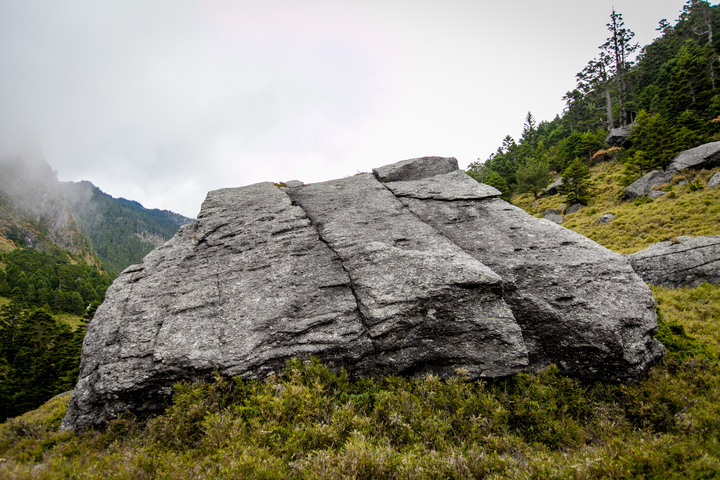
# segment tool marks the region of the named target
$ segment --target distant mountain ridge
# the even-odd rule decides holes
[[[68,204],[78,217],[82,229],[89,237],[95,252],[107,268],[118,273],[130,264],[137,263],[154,248],[162,244],[174,235],[179,227],[193,220],[171,211],[144,208],[140,203],[122,198],[115,198],[105,193],[88,181],[80,182],[61,182],[61,188]]]
[[[37,149],[25,148],[0,152],[0,236],[20,246],[28,246],[44,252],[56,246],[81,257],[88,263],[102,263],[109,271],[117,274],[129,265],[140,262],[147,253],[173,236],[179,227],[193,220],[170,211],[144,208],[140,203],[122,198],[115,198],[103,192],[89,181],[73,182],[59,182],[56,174]]]

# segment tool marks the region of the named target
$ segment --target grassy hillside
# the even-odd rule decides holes
[[[630,253],[643,249],[656,242],[683,235],[720,235],[720,188],[705,189],[706,182],[718,169],[687,172],[674,177],[670,185],[662,188],[669,193],[653,200],[645,198],[624,203],[620,198],[624,187],[623,164],[611,161],[601,163],[591,168],[591,198],[587,206],[576,213],[564,216],[563,226],[576,231],[617,252]],[[560,209],[566,200],[561,194],[535,200],[532,195],[513,196],[512,203],[539,217],[547,208]],[[615,219],[607,224],[598,224],[599,216],[609,213],[615,215]]]

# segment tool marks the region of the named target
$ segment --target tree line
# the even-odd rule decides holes
[[[588,198],[587,192],[573,190],[567,184],[585,175],[587,167],[604,160],[618,160],[625,164],[628,178],[635,178],[653,169],[666,167],[677,153],[709,141],[720,140],[720,38],[720,8],[702,0],[689,0],[684,6],[674,26],[665,19],[661,20],[657,29],[661,36],[641,49],[633,42],[634,34],[624,23],[622,15],[613,9],[607,26],[609,35],[596,56],[576,75],[577,88],[565,94],[566,109],[551,121],[536,122],[531,113],[527,114],[521,136],[517,142],[508,134],[495,153],[470,165],[468,173],[478,180],[497,187],[506,199],[516,193],[531,193],[538,196],[551,181],[553,172],[567,178],[565,191],[584,204]],[[632,127],[629,144],[622,148],[612,147],[604,142],[612,128]]]

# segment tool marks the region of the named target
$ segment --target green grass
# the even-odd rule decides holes
[[[71,433],[57,431],[68,397],[53,400],[39,409],[0,425],[0,478],[113,478],[124,479],[267,478],[587,478],[716,478],[720,473],[720,328],[717,324],[720,286],[703,285],[693,289],[653,289],[665,324],[672,326],[665,334],[670,353],[643,381],[628,385],[587,383],[560,375],[553,366],[537,374],[521,374],[504,380],[472,382],[459,377],[449,380],[395,378],[353,380],[342,374],[333,374],[318,362],[291,362],[283,373],[264,380],[218,379],[208,384],[177,384],[173,401],[164,414],[144,420],[129,416],[110,422],[106,429]]]
[[[630,253],[643,249],[656,242],[683,235],[720,235],[720,188],[703,188],[716,169],[692,172],[676,175],[668,188],[669,192],[659,198],[646,202],[624,202],[620,200],[622,192],[623,166],[616,162],[604,162],[591,168],[592,197],[588,205],[576,213],[565,216],[563,226],[576,231],[617,252]],[[542,198],[536,201],[529,195],[515,196],[512,202],[538,217],[547,208],[557,208],[563,204],[564,198],[560,195]],[[612,222],[601,225],[597,223],[600,216],[610,212],[616,217]],[[691,184],[677,185],[684,180],[690,180]]]
[[[67,324],[75,331],[79,326],[84,324],[86,320],[81,316],[76,315],[68,313],[59,313],[54,315],[58,318],[57,319]]]
[[[9,304],[11,300],[5,297],[0,297],[0,308],[2,308],[4,306]]]

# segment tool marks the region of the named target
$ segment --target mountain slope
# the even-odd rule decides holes
[[[95,252],[109,270],[118,273],[131,264],[138,263],[146,254],[172,237],[181,226],[193,220],[169,211],[144,208],[140,203],[120,198],[115,198],[106,194],[89,182],[62,182],[62,190],[69,205],[79,219],[83,230],[89,237]]]
[[[99,263],[93,258],[90,240],[82,229],[75,214],[65,200],[55,173],[37,150],[27,149],[3,150],[0,154],[0,235],[19,245],[27,246],[46,252],[55,246],[85,258],[90,263]]]
[[[89,264],[103,265],[112,272],[118,273],[131,264],[137,263],[154,248],[171,238],[180,226],[192,220],[172,212],[145,208],[139,203],[121,198],[117,199],[102,192],[90,182],[61,182],[37,148],[25,145],[3,145],[0,153],[0,248],[6,250],[13,246],[25,246],[46,252],[57,247],[82,258]]]

